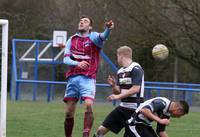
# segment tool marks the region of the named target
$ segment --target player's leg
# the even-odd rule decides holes
[[[124,125],[125,129],[125,131],[123,137],[132,137],[128,134],[130,134],[129,125],[127,122],[131,117],[135,111],[135,109],[131,109],[123,108],[124,110],[124,115],[126,118],[126,120],[124,122],[125,127]]]
[[[127,134],[128,135],[123,137],[158,137],[156,133],[155,132],[152,127],[141,124],[137,124],[133,126],[129,126],[129,132],[126,132]]]
[[[76,106],[78,99],[78,93],[77,89],[78,89],[76,86],[76,80],[75,82],[76,77],[71,77],[73,78],[69,78],[67,82],[67,85],[64,98],[63,101],[66,103],[65,108],[65,119],[64,123],[65,137],[70,137],[72,136],[72,132],[74,124],[74,118]]]
[[[111,131],[116,134],[118,134],[124,126],[125,116],[124,118],[123,109],[122,111],[121,107],[117,106],[119,107],[116,107],[113,111],[109,113],[105,119],[102,124],[98,129],[94,136],[95,137],[103,137],[107,132]]]
[[[94,119],[92,107],[93,105],[93,100],[89,99],[85,99],[84,103],[85,107],[84,122],[83,133],[83,137],[89,137],[90,133],[93,123]]]
[[[76,102],[78,101],[68,101],[66,102],[65,111],[65,119],[64,123],[65,137],[70,137],[72,136],[72,132],[74,124],[74,117],[76,106]]]
[[[93,119],[94,121],[92,106],[93,108],[93,101],[95,97],[96,87],[96,80],[91,78],[89,78],[85,76],[79,76],[79,89],[80,95],[82,100],[84,100],[85,111],[84,118],[84,124],[83,133],[83,137],[89,137],[90,132],[93,124]]]

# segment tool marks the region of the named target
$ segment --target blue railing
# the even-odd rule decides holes
[[[52,81],[44,80],[38,80],[38,64],[52,64],[55,68],[55,64],[62,64],[62,61],[50,61],[52,62],[46,61],[38,61],[37,59],[38,53],[38,49],[37,49],[40,45],[40,43],[48,43],[53,41],[43,40],[27,40],[17,39],[13,39],[12,44],[12,73],[16,85],[15,92],[15,100],[19,100],[20,92],[20,83],[30,83],[34,84],[32,101],[35,101],[37,96],[37,85],[40,84],[46,84],[47,86],[47,92],[46,90],[47,96],[47,102],[51,101],[54,97],[54,92],[52,92],[51,87],[51,86],[55,84],[60,85],[65,85],[66,83],[67,82],[60,81],[56,81],[53,79]],[[35,56],[34,69],[34,80],[25,80],[21,78],[21,76],[22,64],[19,64],[19,73],[17,69],[16,52],[16,43],[18,42],[36,42]],[[188,94],[187,98],[183,97],[189,102],[190,106],[192,103],[192,93],[195,92],[200,92],[200,84],[184,83],[164,82],[154,82],[146,81],[145,84],[145,88],[146,98],[151,98],[152,96],[152,91],[156,91],[156,96],[160,96],[161,95],[160,91],[176,91],[187,92]],[[101,51],[101,55],[106,62],[110,65],[112,70],[115,72],[117,71],[117,68],[107,56],[102,52]],[[109,85],[107,84],[101,83],[103,84],[97,83],[97,86],[102,87],[109,87]],[[13,95],[12,86],[12,84],[10,93],[11,99]],[[12,78],[11,80],[11,85],[12,83]],[[112,103],[115,104],[115,102]]]
[[[156,91],[156,96],[160,96],[160,92],[167,91],[178,91],[187,92],[188,94],[187,98],[184,97],[183,99],[186,99],[189,103],[191,106],[192,102],[192,93],[195,92],[200,92],[200,84],[185,83],[181,83],[165,82],[145,82],[145,86],[146,98],[152,98],[152,91]],[[67,84],[65,83],[67,82],[57,81],[52,81],[34,80],[16,80],[17,83],[24,83],[41,84],[46,84],[47,86],[47,101],[49,102],[54,98],[54,94],[52,93],[51,88],[50,88],[52,84],[63,85]],[[100,83],[95,84],[99,87],[110,87],[110,85],[108,84]],[[20,99],[19,98],[20,91],[16,92],[16,100]],[[188,87],[183,87],[183,86],[187,86]],[[112,103],[115,104],[115,102]],[[34,97],[34,94],[33,95]],[[34,98],[33,99],[34,101]]]
[[[47,84],[47,101],[49,102],[51,99],[51,85],[58,84],[65,84],[65,82],[57,81],[55,81],[55,76],[56,78],[55,71],[55,65],[58,64],[63,64],[63,62],[62,60],[58,61],[54,60],[52,56],[52,61],[38,60],[39,51],[39,47],[43,44],[53,43],[49,40],[38,40],[20,39],[13,39],[12,42],[12,64],[11,75],[14,77],[11,77],[10,87],[10,95],[11,99],[13,98],[13,94],[12,85],[14,80],[15,86],[15,100],[19,100],[20,98],[20,83],[30,83],[34,84],[33,91],[33,95],[32,100],[35,101],[37,96],[37,92],[38,84]],[[34,58],[34,79],[32,80],[28,80],[22,79],[23,61],[22,62],[17,60],[16,49],[17,48],[16,45],[18,42],[23,43],[31,43],[31,44],[35,43]],[[53,77],[52,81],[45,80],[38,80],[38,68],[39,64],[51,64],[53,68]],[[102,50],[101,53],[100,53],[103,59],[110,65],[113,72],[115,72],[117,71],[117,67],[112,62],[104,53]],[[19,64],[16,63],[18,62]],[[19,44],[18,46],[20,46]]]

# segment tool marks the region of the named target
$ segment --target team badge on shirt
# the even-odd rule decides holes
[[[86,41],[85,43],[84,41],[84,45],[85,47],[90,45],[90,41]]]

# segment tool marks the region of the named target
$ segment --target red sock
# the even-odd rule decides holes
[[[85,112],[84,119],[84,126],[83,133],[83,137],[89,137],[90,131],[92,127],[94,118],[93,117],[93,112]]]
[[[72,137],[72,133],[74,122],[74,118],[73,117],[71,118],[66,118],[64,124],[65,133],[65,137]]]

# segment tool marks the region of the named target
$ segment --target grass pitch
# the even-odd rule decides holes
[[[29,101],[12,102],[8,101],[7,122],[7,136],[10,137],[64,137],[63,121],[64,119],[64,103],[60,102],[53,102],[49,103],[43,102],[27,102]],[[171,119],[171,124],[167,127],[167,131],[170,137],[199,137],[200,133],[200,112],[190,112],[189,114],[179,119]],[[94,113],[95,119],[93,128],[91,133],[94,133],[105,117],[110,111],[114,109],[111,103],[109,104],[100,104],[96,103],[94,107]],[[82,137],[83,120],[84,110],[82,105],[78,105],[76,112],[75,123],[73,133],[73,137]],[[106,137],[123,137],[123,130],[117,135],[111,133],[107,133]]]

